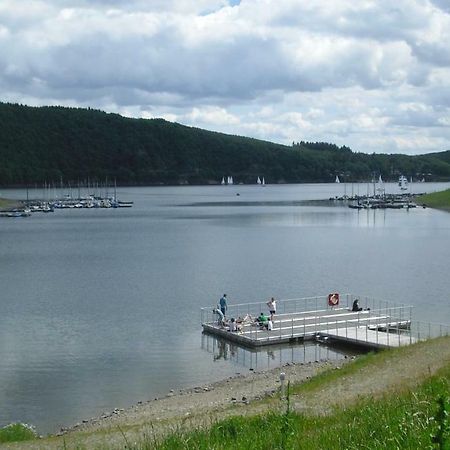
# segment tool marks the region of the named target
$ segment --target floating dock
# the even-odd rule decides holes
[[[337,341],[344,343],[372,348],[387,348],[409,345],[421,339],[445,334],[449,334],[449,326],[424,324],[412,321],[412,306],[397,305],[364,297],[360,297],[350,294],[346,294],[338,297],[338,303],[330,302],[330,296],[279,300],[277,304],[277,312],[274,317],[272,330],[268,330],[265,326],[261,326],[255,320],[262,312],[268,315],[268,308],[265,302],[257,303],[242,303],[228,306],[226,319],[234,318],[238,322],[239,330],[235,332],[229,330],[229,322],[222,323],[218,315],[213,312],[214,308],[202,308],[202,326],[205,333],[213,334],[247,347],[257,347],[275,344],[290,343],[313,339],[328,343]],[[354,299],[359,299],[362,311],[351,311]]]

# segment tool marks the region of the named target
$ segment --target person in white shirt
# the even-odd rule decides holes
[[[272,322],[274,321],[274,317],[276,312],[276,301],[273,296],[267,303],[267,304],[269,308],[270,318]]]

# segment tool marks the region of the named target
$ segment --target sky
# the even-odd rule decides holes
[[[450,150],[450,0],[88,0],[0,0],[0,101],[36,106],[47,105],[89,107],[130,117],[161,118],[191,126],[290,145],[300,141],[324,141],[347,146],[358,152],[419,154]]]

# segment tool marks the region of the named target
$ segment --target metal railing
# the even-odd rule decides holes
[[[388,310],[394,307],[411,308],[410,306],[395,303],[383,300],[378,300],[368,297],[351,294],[341,294],[339,304],[335,307],[328,305],[328,296],[321,296],[301,298],[293,298],[277,300],[277,315],[282,314],[294,314],[315,311],[324,311],[338,309],[351,309],[354,300],[359,299],[360,305],[363,309],[378,310],[384,309]],[[229,318],[242,318],[247,315],[254,317],[259,316],[261,312],[268,313],[268,307],[266,301],[258,302],[238,303],[228,305],[226,316]],[[216,308],[215,303],[210,306],[201,308],[201,324],[217,322],[217,317],[213,312]]]
[[[239,318],[250,314],[251,318],[242,328],[241,335],[243,339],[260,342],[281,341],[293,338],[301,338],[323,336],[327,338],[344,339],[351,342],[379,347],[387,347],[407,345],[418,341],[436,337],[450,335],[450,325],[423,322],[412,320],[412,306],[400,305],[393,305],[388,302],[348,294],[341,296],[339,305],[332,307],[328,305],[328,300],[327,296],[279,300],[272,331],[260,326],[254,320],[262,312],[266,312],[268,308],[266,302],[245,303],[230,305],[227,311],[228,318],[234,317]],[[201,308],[201,319],[203,325],[217,325],[218,315],[213,313],[214,308]],[[365,309],[359,312],[351,312],[351,306],[356,297]]]

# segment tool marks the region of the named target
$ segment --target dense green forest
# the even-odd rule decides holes
[[[450,151],[417,156],[355,153],[345,146],[341,147],[332,144],[300,142],[287,146],[250,138],[228,135],[185,126],[160,119],[132,119],[91,109],[56,107],[37,107],[0,103],[0,186],[27,185],[38,183],[81,182],[88,180],[117,180],[117,184],[196,184],[219,183],[222,177],[233,176],[235,183],[254,183],[258,176],[265,177],[266,183],[319,182],[331,182],[338,174],[342,181],[364,181],[381,174],[385,180],[396,179],[400,173],[416,179],[424,177],[428,181],[450,179]]]

